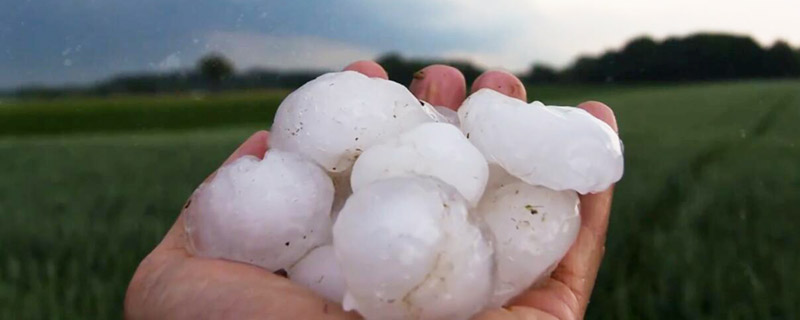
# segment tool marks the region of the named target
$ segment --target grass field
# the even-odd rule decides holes
[[[554,104],[570,104],[589,99],[605,101],[616,110],[626,150],[626,174],[616,191],[606,255],[587,318],[603,319],[678,318],[765,318],[788,319],[800,317],[800,218],[800,128],[800,82],[785,81],[630,87],[530,88],[530,97]],[[254,130],[266,127],[283,92],[252,92],[203,97],[122,97],[88,100],[9,102],[0,105],[0,282],[0,318],[120,318],[124,290],[139,260],[159,241],[192,189]]]

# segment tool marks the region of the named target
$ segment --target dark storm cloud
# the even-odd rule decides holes
[[[466,58],[485,66],[521,71],[527,69],[532,61],[543,61],[563,67],[580,52],[596,53],[619,46],[632,37],[647,34],[659,38],[707,30],[752,35],[765,45],[782,38],[795,45],[800,42],[799,1],[763,0],[741,1],[711,0],[700,2],[689,0],[660,1],[520,0],[467,1],[463,0],[338,0],[334,1],[254,0],[0,0],[0,88],[32,83],[55,84],[89,82],[123,72],[148,71],[189,67],[206,51],[220,50],[244,67],[262,66],[294,68],[304,66],[336,68],[349,59],[370,57],[387,51],[396,51],[408,56]]]
[[[458,29],[436,26],[437,16],[447,11],[446,4],[419,2],[400,4],[350,0],[342,1],[293,1],[145,0],[133,1],[111,0],[45,0],[13,1],[0,3],[0,88],[31,83],[51,84],[88,82],[120,72],[131,72],[156,69],[167,56],[175,55],[185,67],[209,49],[205,47],[205,36],[213,32],[237,32],[286,36],[311,36],[338,41],[378,52],[395,51],[417,55],[432,55],[449,50],[469,50],[478,42],[486,42],[493,30],[474,31],[468,36]]]
[[[136,1],[82,1],[37,0],[0,3],[1,40],[3,56],[0,60],[0,85],[11,85],[30,82],[57,83],[62,82],[83,82],[118,71],[141,70],[166,55],[190,44],[192,33],[221,26],[233,15],[230,5],[221,5],[214,1],[195,1],[185,0],[164,2],[152,0]]]

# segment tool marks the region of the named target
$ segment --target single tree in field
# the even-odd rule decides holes
[[[220,82],[232,75],[234,71],[234,67],[231,61],[220,54],[215,53],[211,53],[200,59],[197,66],[198,70],[215,88],[219,86]]]

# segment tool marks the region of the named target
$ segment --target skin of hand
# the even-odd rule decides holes
[[[251,265],[221,260],[193,257],[187,250],[182,211],[164,238],[139,265],[128,287],[124,303],[125,317],[129,319],[212,319],[221,318],[244,319],[359,319],[358,313],[344,311],[338,304],[328,301],[278,275]],[[503,308],[485,311],[474,318],[482,320],[505,319],[580,319],[584,316],[604,252],[613,190],[613,186],[604,192],[580,196],[582,224],[576,241],[552,274],[544,283],[521,294]],[[442,65],[431,65],[415,73],[410,89],[417,97],[432,104],[456,109],[466,97],[466,85],[464,77],[457,69]],[[487,71],[474,81],[471,92],[487,87],[523,101],[527,98],[526,90],[521,81],[509,73],[498,71]],[[230,155],[223,165],[245,155],[263,156],[268,147],[269,132],[259,131],[250,137]],[[585,102],[579,106],[617,130],[616,120],[611,109],[600,102]],[[345,68],[373,77],[389,78],[381,66],[371,61],[358,61]]]

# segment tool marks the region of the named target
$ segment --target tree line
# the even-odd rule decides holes
[[[784,41],[778,41],[768,47],[762,47],[750,37],[721,34],[697,34],[685,37],[671,37],[659,42],[647,37],[640,37],[630,41],[618,50],[610,50],[596,57],[584,56],[562,70],[539,64],[535,65],[524,76],[525,80],[536,83],[547,82],[570,82],[587,83],[610,82],[651,82],[662,81],[667,82],[720,80],[766,78],[781,78],[800,77],[800,49],[794,49]]]
[[[684,37],[671,37],[659,42],[648,37],[635,38],[617,50],[610,50],[598,56],[581,56],[566,68],[558,69],[542,64],[535,64],[527,71],[518,75],[525,83],[621,83],[698,81],[767,78],[800,78],[800,49],[795,49],[785,42],[779,41],[768,47],[762,47],[750,37],[722,34],[696,34]],[[120,93],[152,93],[200,90],[211,91],[260,88],[295,88],[325,72],[321,70],[292,72],[269,70],[252,70],[236,74],[233,63],[219,54],[210,54],[200,60],[194,69],[168,73],[147,73],[131,75],[122,75],[82,88],[58,88],[28,87],[17,90],[15,94],[19,96],[58,96],[68,94],[102,95]],[[459,61],[406,59],[395,53],[389,53],[377,59],[394,81],[407,85],[411,82],[414,73],[427,65],[439,63],[452,65],[462,71],[468,83],[485,71],[469,62]]]

